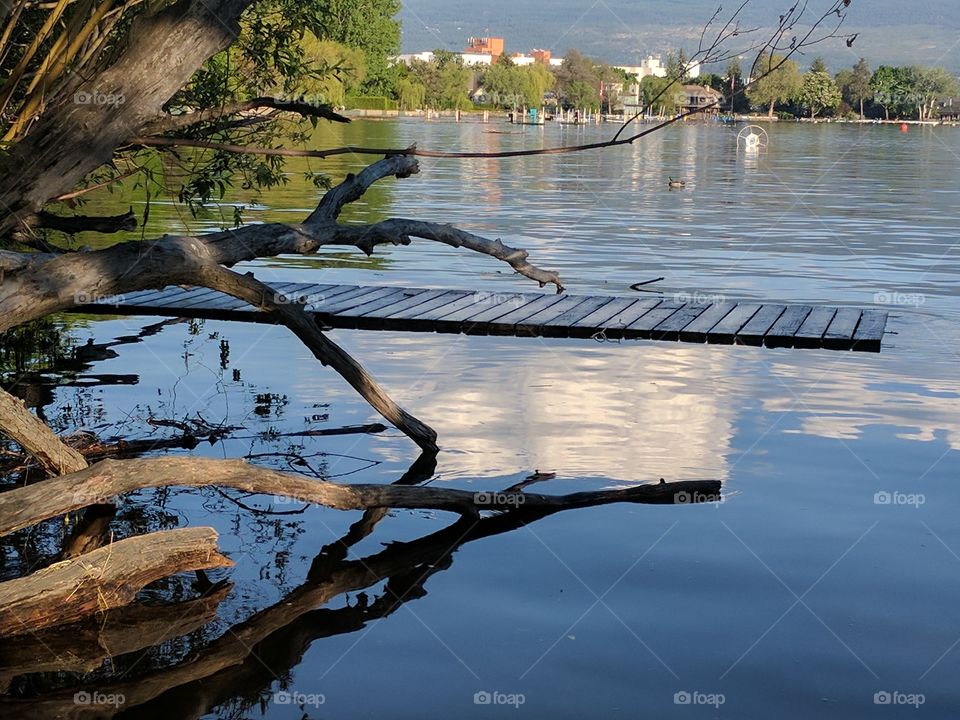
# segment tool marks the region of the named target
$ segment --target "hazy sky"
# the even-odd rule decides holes
[[[643,55],[681,48],[695,49],[703,26],[717,9],[719,0],[533,0],[404,0],[401,14],[404,30],[404,52],[441,48],[462,50],[467,36],[487,34],[506,37],[508,51],[527,51],[533,47],[549,48],[559,55],[573,46],[599,59],[620,64],[631,63]],[[834,70],[854,63],[863,55],[872,63],[941,65],[960,72],[960,0],[852,0],[844,32],[860,34],[853,48],[848,50],[844,42],[836,39],[810,52],[809,59],[822,54]],[[744,15],[744,24],[767,27],[795,0],[753,0]],[[831,6],[830,0],[810,0],[809,18]],[[740,2],[727,1],[723,6],[733,10]]]

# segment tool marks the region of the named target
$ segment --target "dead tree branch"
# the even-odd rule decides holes
[[[61,562],[27,576],[0,584],[0,635],[12,635],[78,620],[95,612],[127,605],[145,585],[174,573],[230,566],[234,563],[217,551],[217,533],[211,528],[200,527],[161,531],[120,541],[68,561]]]
[[[621,489],[586,492],[555,496],[523,493],[481,493],[445,488],[392,485],[339,484],[256,466],[237,460],[215,460],[198,457],[168,457],[130,460],[105,460],[80,471],[0,494],[0,536],[109,498],[145,488],[168,486],[229,487],[247,492],[283,496],[340,510],[363,510],[380,507],[443,510],[474,517],[482,511],[504,511],[519,507],[525,511],[592,506],[609,503],[630,502],[648,504],[670,504],[719,499],[720,481],[690,481],[639,485]]]

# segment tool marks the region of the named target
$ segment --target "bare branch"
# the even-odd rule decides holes
[[[350,118],[336,113],[330,105],[311,103],[300,100],[285,100],[267,96],[263,96],[249,100],[232,102],[218,107],[175,115],[168,115],[155,119],[139,129],[139,134],[151,135],[193,127],[202,123],[218,122],[230,115],[249,112],[261,108],[270,108],[281,111],[294,113],[304,116],[316,117],[339,123],[351,123]]]
[[[482,511],[507,511],[522,507],[525,512],[623,502],[650,504],[680,504],[706,500],[719,501],[720,481],[689,481],[638,485],[626,488],[575,493],[566,495],[544,495],[519,492],[492,494],[429,486],[361,484],[339,484],[256,466],[237,460],[217,460],[199,457],[165,457],[148,459],[106,460],[74,473],[0,494],[0,537],[101,500],[146,488],[172,486],[229,487],[247,492],[282,496],[347,511],[386,507],[391,508],[443,510],[474,517]]]

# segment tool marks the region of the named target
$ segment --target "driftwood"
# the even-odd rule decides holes
[[[77,623],[18,636],[15,642],[7,642],[0,645],[0,691],[5,689],[12,678],[20,675],[43,672],[67,672],[85,674],[100,668],[107,659],[149,648],[196,631],[217,618],[217,608],[232,590],[233,585],[227,583],[214,586],[210,593],[199,598],[163,605],[135,604],[109,611]]]
[[[15,635],[54,625],[76,621],[95,612],[116,608],[130,603],[140,589],[149,583],[177,572],[233,566],[233,562],[217,551],[217,534],[212,528],[185,528],[157,532],[120,541],[73,559],[58,563],[30,575],[0,584],[0,635]]]
[[[582,507],[623,502],[654,504],[678,504],[719,498],[720,481],[689,481],[639,485],[627,488],[576,493],[556,496],[518,492],[474,492],[449,488],[362,484],[339,484],[256,466],[237,460],[218,460],[196,457],[167,457],[149,459],[105,460],[78,472],[0,494],[0,536],[112,497],[144,488],[167,486],[224,486],[248,492],[283,496],[340,510],[364,510],[372,508],[393,508],[445,510],[477,518],[481,511],[504,511],[521,507],[527,510]]]
[[[79,452],[69,447],[58,438],[47,425],[26,409],[21,401],[0,388],[0,429],[36,458],[43,468],[52,474],[57,475],[76,471],[87,467],[87,462]]]

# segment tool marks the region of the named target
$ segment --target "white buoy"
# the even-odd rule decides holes
[[[737,137],[737,144],[738,150],[743,149],[745,152],[753,154],[767,150],[769,138],[767,132],[762,127],[755,125],[750,125],[743,128],[739,133]]]

